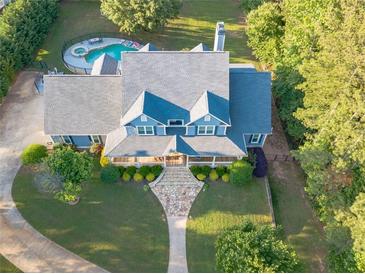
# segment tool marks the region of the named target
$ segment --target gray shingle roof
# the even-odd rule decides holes
[[[123,95],[123,116],[143,91],[149,91],[162,98],[170,102],[188,110],[192,107],[204,91],[209,90],[224,98],[229,99],[229,52],[167,52],[124,52],[122,66],[123,88],[126,92]]]
[[[246,133],[250,134],[255,133],[266,133],[270,134],[272,132],[271,115],[271,74],[268,72],[258,72],[252,68],[236,67],[234,68],[230,68],[230,105],[231,129],[227,129],[227,134],[230,134],[230,131],[234,130],[236,135],[239,133]]]
[[[106,134],[120,126],[120,120],[122,93],[121,89],[122,83],[122,76],[94,76],[86,75],[82,76],[76,75],[47,75],[44,77],[45,103],[45,107],[44,130],[46,134],[55,135],[101,134]]]
[[[118,68],[118,61],[112,57],[105,53],[102,55],[97,59],[95,61],[92,68],[91,75],[113,75],[117,74]]]

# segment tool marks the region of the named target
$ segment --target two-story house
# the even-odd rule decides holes
[[[215,44],[213,52],[202,43],[190,51],[160,51],[150,44],[136,52],[124,52],[119,65],[111,57],[103,56],[101,61],[95,62],[98,67],[93,69],[92,75],[50,75],[44,77],[45,93],[45,133],[50,135],[53,141],[73,144],[80,148],[87,148],[93,143],[100,143],[105,145],[105,154],[114,164],[129,165],[151,164],[178,165],[206,164],[215,165],[227,164],[238,158],[247,156],[247,147],[262,147],[268,134],[272,133],[271,118],[271,75],[267,72],[259,72],[251,65],[229,64],[229,52],[223,51],[224,43],[224,31],[220,22],[217,27]]]

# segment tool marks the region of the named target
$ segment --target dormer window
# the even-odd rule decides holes
[[[147,122],[147,116],[145,115],[141,115],[141,121],[143,122]]]
[[[137,126],[137,129],[138,135],[154,135],[154,130],[153,126]]]
[[[214,135],[214,132],[215,126],[210,126],[210,125],[208,126],[198,126],[198,135]]]
[[[210,122],[211,120],[211,116],[210,115],[206,115],[204,118],[205,123],[206,122]]]
[[[254,144],[258,144],[259,143],[261,138],[261,134],[253,134],[251,137],[250,143]]]
[[[174,126],[176,127],[183,126],[184,122],[184,120],[180,119],[169,119],[168,122],[168,126],[174,127]]]

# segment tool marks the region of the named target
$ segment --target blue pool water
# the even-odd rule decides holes
[[[121,52],[128,51],[137,51],[137,49],[127,47],[121,44],[112,44],[114,45],[110,45],[103,48],[93,50],[88,53],[85,57],[85,59],[88,63],[92,63],[99,57],[103,54],[105,53],[109,55],[118,60],[121,60]]]

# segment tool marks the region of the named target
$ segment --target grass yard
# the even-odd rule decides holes
[[[141,32],[130,36],[126,34],[125,37],[133,39],[137,39],[145,43],[152,42],[161,49],[170,50],[175,50],[190,49],[199,43],[204,42],[211,48],[213,48],[216,21],[225,21],[227,33],[225,50],[230,51],[231,61],[235,63],[244,62],[256,63],[251,51],[247,45],[247,38],[244,33],[245,29],[243,14],[239,7],[239,0],[184,0],[182,8],[178,19],[171,20],[164,30],[158,32],[152,33]],[[62,63],[61,50],[64,42],[76,37],[93,32],[117,32],[118,28],[100,14],[99,5],[99,1],[90,1],[82,0],[78,1],[64,0],[60,2],[60,11],[59,16],[54,24],[51,28],[48,36],[40,50],[37,59],[46,62],[50,68],[56,67],[60,70],[66,70]]]
[[[0,254],[0,273],[18,273],[22,272],[15,266],[11,263],[4,257]]]
[[[51,195],[38,192],[33,183],[34,173],[23,167],[16,176],[12,191],[13,197],[19,210],[23,216],[30,224],[47,237],[71,251],[111,272],[166,272],[168,263],[169,243],[167,225],[162,207],[154,196],[152,192],[144,192],[140,184],[132,183],[104,184],[99,181],[98,171],[94,171],[94,177],[86,185],[81,196],[81,202],[75,206],[66,205],[54,199]]]
[[[294,162],[274,162],[269,165],[270,183],[272,193],[274,210],[277,224],[283,226],[286,238],[289,244],[297,253],[303,265],[303,272],[327,272],[325,260],[327,250],[322,228],[311,207],[308,199],[304,191],[304,184],[305,180],[304,175],[300,168]]]
[[[208,190],[200,193],[197,199],[194,203],[190,213],[191,217],[188,222],[187,227],[187,256],[189,272],[215,272],[215,240],[217,236],[223,229],[240,224],[246,219],[261,223],[271,223],[271,218],[265,190],[264,183],[256,179],[251,184],[242,187],[239,187],[229,184],[221,182],[215,183],[211,183]]]

